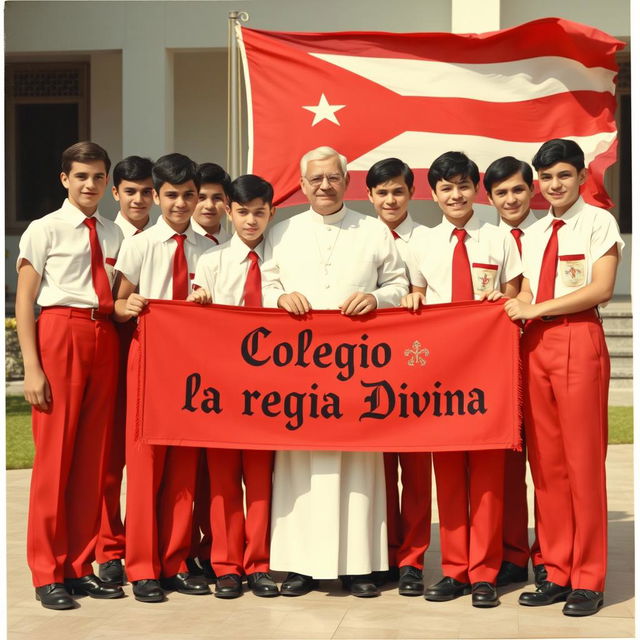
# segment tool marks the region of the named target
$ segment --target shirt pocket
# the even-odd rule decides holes
[[[486,263],[473,262],[471,266],[474,294],[479,295],[491,292],[496,288],[496,284],[498,272],[498,265],[494,264]]]
[[[586,278],[586,260],[584,254],[568,254],[558,256],[558,269],[562,284],[567,287],[574,288],[584,286]]]

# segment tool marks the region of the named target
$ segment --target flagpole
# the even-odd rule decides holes
[[[236,35],[236,27],[242,22],[248,21],[250,15],[243,11],[231,11],[228,15],[228,79],[227,130],[227,170],[233,180],[241,174],[241,112],[240,89],[240,72],[238,60],[238,45]]]

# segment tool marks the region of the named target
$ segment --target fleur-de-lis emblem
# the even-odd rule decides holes
[[[412,343],[411,348],[404,350],[404,355],[409,357],[408,362],[407,361],[408,366],[413,366],[417,365],[424,366],[426,365],[426,357],[429,356],[430,351],[426,348],[421,348],[421,343],[417,340]]]
[[[489,281],[489,278],[486,273],[483,273],[480,279],[480,283],[483,289],[484,288],[488,285]]]

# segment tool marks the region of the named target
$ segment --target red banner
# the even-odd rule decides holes
[[[141,317],[129,360],[129,405],[138,437],[148,443],[228,448],[330,450],[435,451],[516,448],[520,445],[519,328],[506,317],[501,303],[469,302],[428,306],[414,314],[404,309],[382,309],[363,318],[346,317],[335,311],[313,311],[303,318],[293,318],[283,311],[153,300]]]

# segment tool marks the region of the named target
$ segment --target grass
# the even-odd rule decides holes
[[[34,451],[31,428],[31,412],[29,407],[21,396],[6,396],[6,469],[17,469],[28,468],[32,466]],[[626,444],[633,443],[633,407],[611,406],[609,410],[609,444]]]

